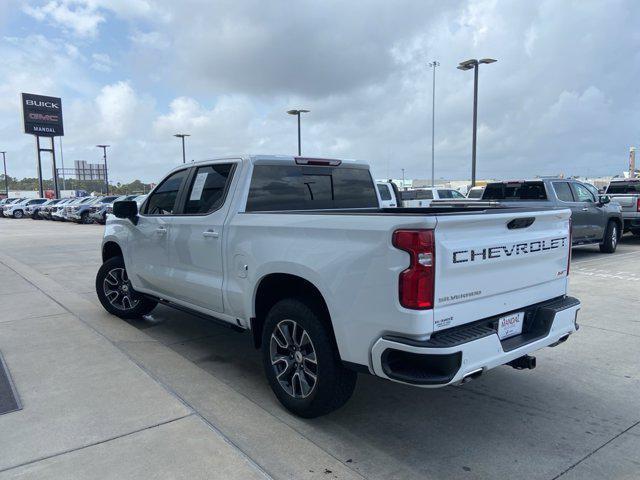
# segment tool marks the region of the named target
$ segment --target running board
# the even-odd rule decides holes
[[[169,307],[212,322],[237,332],[246,332],[247,329],[238,325],[230,323],[216,317],[208,315],[198,311],[172,302],[168,300],[157,297],[151,295],[138,292],[141,295],[152,300]]]

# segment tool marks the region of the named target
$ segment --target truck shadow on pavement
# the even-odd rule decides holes
[[[312,420],[304,420],[291,415],[278,404],[265,379],[259,351],[254,349],[249,334],[241,334],[196,317],[159,305],[148,319],[129,322],[223,382],[364,476],[374,478],[464,477],[469,474],[489,478],[539,477],[552,478],[589,454],[625,428],[625,420],[631,416],[640,388],[629,389],[626,378],[613,378],[597,368],[590,369],[591,379],[587,387],[582,377],[589,360],[579,341],[570,340],[558,348],[539,351],[538,369],[531,371],[517,371],[505,366],[491,371],[481,378],[463,386],[438,389],[420,389],[387,381],[368,375],[360,375],[355,393],[345,407],[327,416]],[[496,460],[496,451],[500,453],[505,462]],[[606,406],[602,398],[610,398]]]

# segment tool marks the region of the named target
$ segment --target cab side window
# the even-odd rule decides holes
[[[234,164],[216,164],[198,168],[190,186],[184,211],[185,214],[206,214],[218,209],[222,206],[231,177]]]
[[[576,201],[581,202],[588,202],[595,203],[595,198],[593,194],[583,185],[578,183],[573,183],[572,186],[573,191],[576,198]]]
[[[188,168],[174,173],[165,179],[155,191],[150,195],[146,204],[145,214],[150,215],[171,215],[176,213],[178,194],[188,175]]]
[[[574,202],[573,194],[572,194],[570,186],[568,182],[553,182],[553,186],[556,193],[558,199],[564,202]]]

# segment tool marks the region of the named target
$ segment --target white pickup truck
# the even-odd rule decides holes
[[[580,302],[567,295],[570,254],[570,211],[487,207],[379,208],[375,183],[366,164],[355,161],[273,156],[250,156],[193,163],[177,167],[151,192],[139,209],[134,201],[116,202],[106,225],[102,248],[103,264],[96,277],[97,294],[106,311],[126,319],[149,313],[160,302],[250,333],[257,348],[261,348],[265,372],[276,396],[287,409],[303,417],[313,417],[327,413],[345,404],[354,389],[358,371],[421,387],[440,387],[464,382],[504,363],[519,369],[535,367],[531,352],[563,342],[578,329],[576,321]]]

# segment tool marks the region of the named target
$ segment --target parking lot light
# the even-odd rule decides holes
[[[4,174],[5,192],[8,199],[9,194],[8,185],[8,180],[6,168],[6,151],[1,151],[3,158]]]
[[[497,59],[488,58],[484,58],[479,60],[475,59],[470,59],[459,63],[457,68],[464,71],[474,69],[474,89],[473,112],[472,143],[472,172],[471,185],[473,188],[476,184],[476,154],[477,132],[477,108],[478,86],[478,68],[480,64],[488,64],[497,62]]]
[[[179,134],[174,134],[174,137],[181,138],[182,144],[182,148],[183,164],[187,163],[186,162],[185,140],[185,137],[189,137],[190,135],[191,134],[177,133]]]
[[[103,156],[105,171],[105,173],[106,195],[109,195],[109,189],[107,167],[107,156],[106,149],[111,146],[102,144],[100,145],[96,145],[96,147],[104,149],[103,150]]]
[[[310,111],[311,110],[299,109],[293,109],[287,111],[288,114],[297,116],[297,124],[298,146],[298,156],[302,155],[301,154],[301,126],[300,121],[301,123],[300,117],[302,113],[309,113]]]

